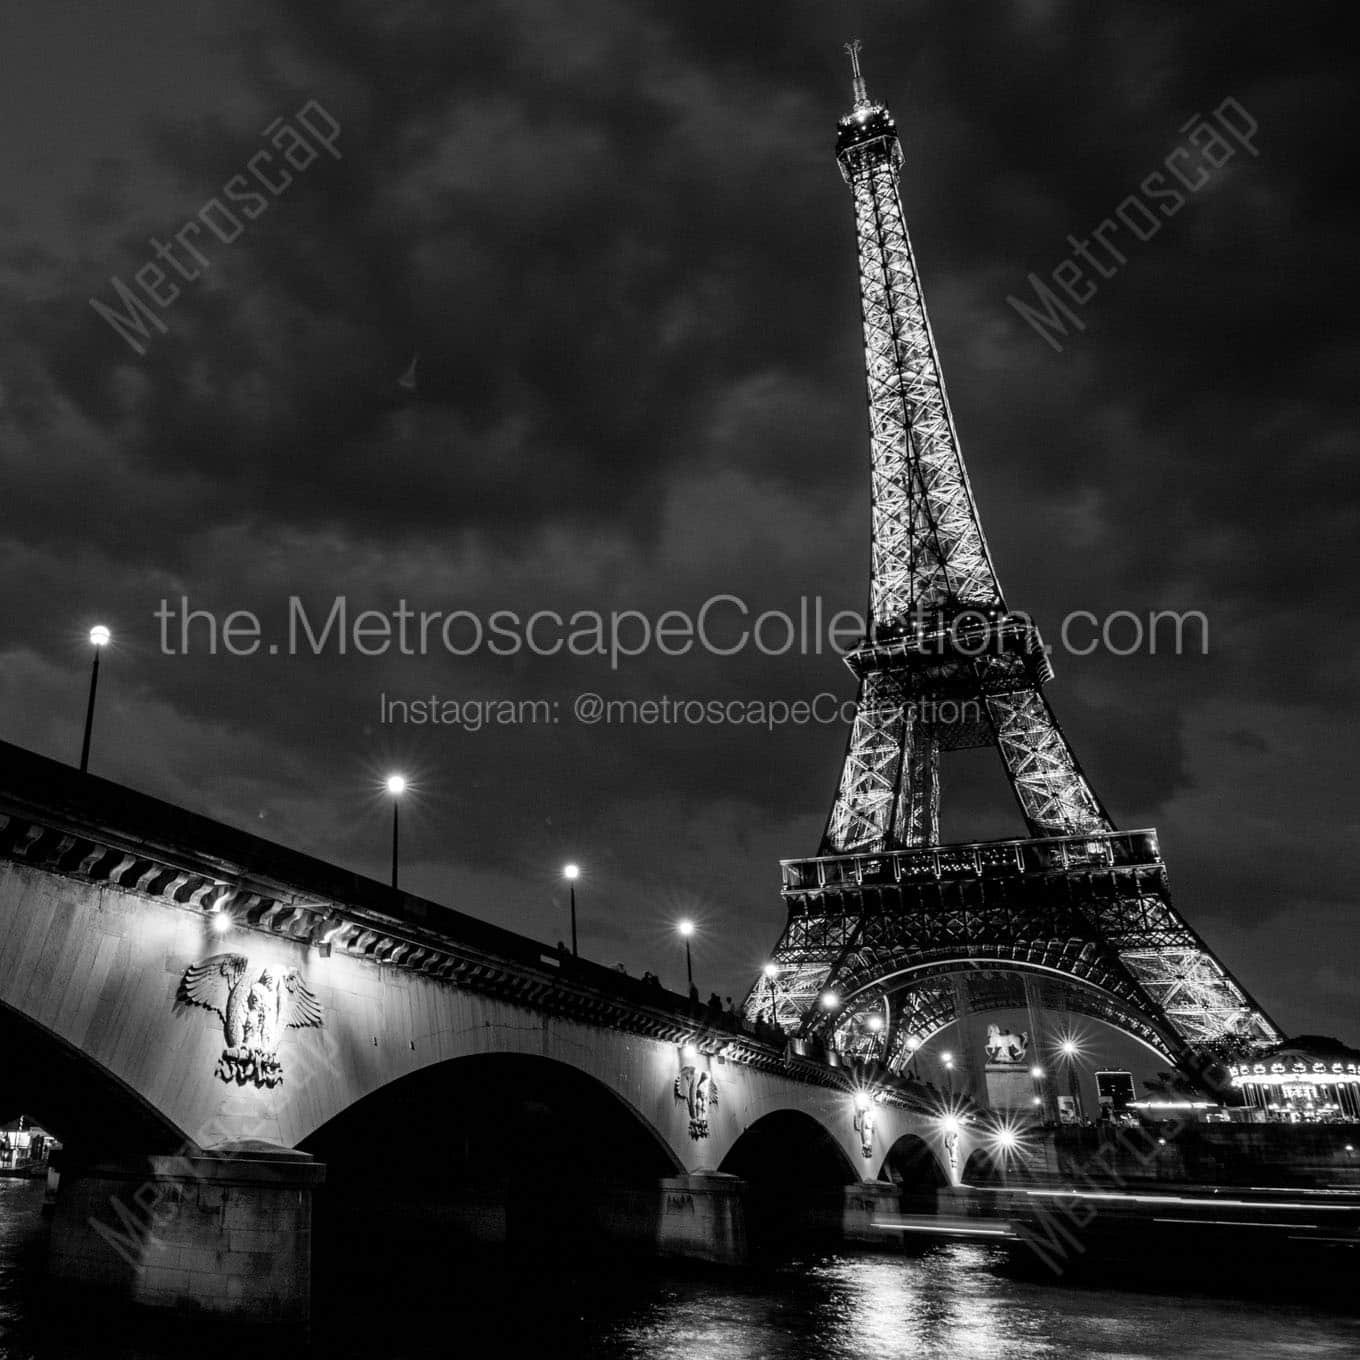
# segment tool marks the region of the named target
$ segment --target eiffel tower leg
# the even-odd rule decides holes
[[[939,838],[939,814],[940,796],[939,773],[939,741],[920,723],[916,722],[911,727],[912,759],[904,759],[895,828],[895,839],[899,846],[914,846],[938,844]]]
[[[1045,836],[1114,830],[1113,823],[1090,787],[1042,692],[1035,686],[986,697],[985,704],[994,729],[999,750],[1031,834]]]
[[[862,682],[843,773],[823,841],[822,853],[871,852],[938,842],[939,786],[938,782],[939,742],[922,723],[913,719],[912,706],[901,685],[888,676],[870,674]]]
[[[1043,1074],[1036,1083],[1043,1123],[1054,1124],[1060,1122],[1052,1078],[1048,1068],[1047,1058],[1050,1048],[1046,1031],[1042,989],[1038,980],[1027,974],[1023,978],[1024,993],[1028,1017],[1030,1044],[1029,1048],[1031,1064],[1042,1068]]]
[[[960,1084],[963,1093],[977,1105],[987,1108],[987,1092],[978,1067],[979,1043],[971,993],[966,975],[956,975],[951,980],[954,997],[956,1025],[958,1035]]]

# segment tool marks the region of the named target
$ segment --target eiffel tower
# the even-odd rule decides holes
[[[969,1016],[991,1009],[1028,1008],[1032,1019],[1055,1012],[1094,1016],[1142,1042],[1164,1060],[1182,1064],[1214,1041],[1278,1042],[1281,1033],[1173,907],[1155,830],[1119,831],[1084,775],[1043,692],[1054,673],[1034,623],[1006,605],[982,530],[949,405],[900,198],[901,148],[890,112],[866,93],[857,42],[850,44],[854,106],[839,123],[836,156],[853,198],[859,257],[871,459],[871,577],[868,634],[846,659],[860,686],[844,767],[817,857],[782,862],[788,926],[745,1005],[751,1018],[771,1015],[785,1030],[820,1037],[846,1056],[877,1058],[900,1071],[916,1048],[956,1021],[964,1049],[972,1051]],[[981,745],[997,748],[1029,833],[1024,839],[940,845],[940,754]]]

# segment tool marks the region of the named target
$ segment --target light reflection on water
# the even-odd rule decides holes
[[[1007,1360],[1019,1356],[1051,1360],[1165,1360],[1239,1360],[1270,1357],[1352,1357],[1360,1353],[1360,1320],[1295,1307],[1086,1289],[1017,1281],[996,1273],[1003,1258],[999,1248],[951,1241],[919,1255],[837,1257],[775,1272],[754,1293],[706,1280],[693,1294],[677,1291],[645,1301],[642,1318],[608,1338],[601,1355],[657,1360],[686,1360],[701,1355],[716,1360],[758,1360],[776,1356],[790,1360],[893,1360]]]
[[[1028,1360],[1252,1360],[1360,1356],[1360,1320],[1302,1307],[1088,1289],[1013,1279],[1001,1272],[1005,1252],[995,1246],[949,1241],[909,1255],[823,1257],[750,1272],[608,1267],[598,1270],[474,1268],[431,1261],[427,1279],[402,1278],[401,1286],[319,1279],[315,1293],[316,1334],[311,1347],[288,1345],[291,1360],[335,1360],[366,1352],[395,1360],[436,1355],[589,1356],[596,1360],[1006,1360],[1023,1355]],[[94,1353],[117,1360],[183,1360],[186,1339],[122,1341],[101,1332],[97,1347],[33,1330],[27,1286],[33,1283],[43,1231],[41,1184],[0,1179],[0,1358],[13,1360],[73,1360]],[[210,1323],[192,1348],[199,1356],[215,1350]]]

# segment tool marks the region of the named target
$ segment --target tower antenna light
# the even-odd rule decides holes
[[[844,49],[850,56],[852,70],[854,107],[858,109],[869,106],[870,102],[867,93],[859,62],[859,54],[862,49],[862,42],[856,38],[845,44]]]

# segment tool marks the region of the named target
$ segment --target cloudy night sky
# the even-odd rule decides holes
[[[855,691],[835,655],[585,657],[208,655],[201,631],[187,656],[164,654],[155,613],[163,598],[217,613],[251,610],[283,638],[291,596],[322,618],[338,594],[359,609],[696,612],[714,594],[797,615],[802,597],[862,610],[868,567],[868,462],[853,220],[831,148],[850,99],[844,39],[859,34],[870,92],[894,111],[904,147],[903,197],[966,458],[1007,602],[1032,613],[1053,643],[1070,611],[1200,609],[1210,621],[1208,655],[1057,655],[1049,696],[1092,781],[1121,827],[1159,827],[1177,905],[1285,1030],[1360,1039],[1354,1008],[1356,841],[1356,447],[1355,80],[1337,6],[950,4],[359,3],[10,0],[0,21],[7,76],[0,90],[0,738],[66,761],[78,757],[93,622],[110,625],[91,763],[94,772],[381,879],[387,871],[386,771],[404,769],[403,887],[550,942],[569,932],[559,866],[581,861],[582,952],[684,983],[675,919],[692,914],[700,989],[740,995],[782,927],[778,859],[815,853],[845,748],[846,727],[584,725],[572,715],[575,697],[788,700]],[[1146,243],[1120,236],[1127,262],[1100,285],[1057,352],[1009,306],[1186,141],[1183,124],[1232,97],[1258,122],[1257,157],[1239,149]],[[162,312],[140,355],[95,312],[231,179],[311,100],[341,124],[337,158],[322,153],[229,244],[202,239],[208,266]],[[945,765],[945,839],[1025,834],[998,758],[983,750]],[[380,695],[401,699],[546,699],[559,721],[516,728],[384,725]],[[397,381],[419,354],[414,392]]]

